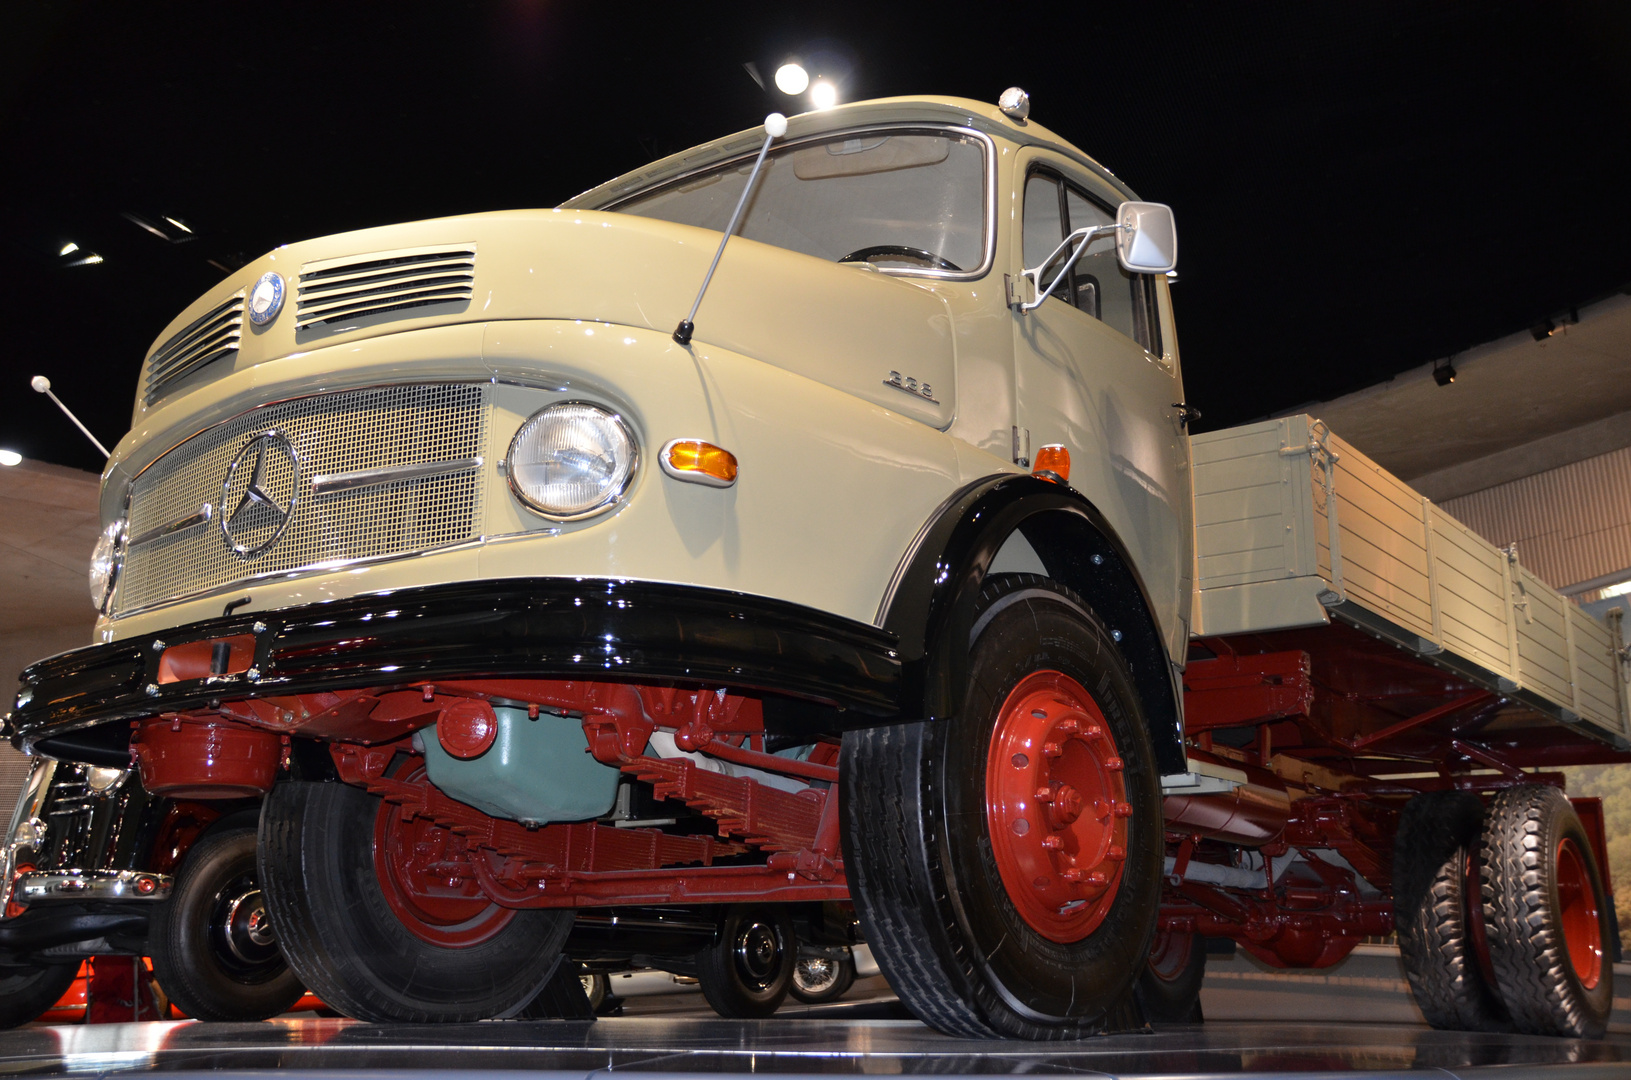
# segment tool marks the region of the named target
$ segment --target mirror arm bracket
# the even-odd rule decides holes
[[[1073,266],[1087,245],[1095,239],[1123,230],[1132,231],[1132,227],[1115,223],[1077,229],[1062,240],[1060,244],[1035,268],[1021,270],[1020,281],[1030,280],[1039,293],[1034,301],[1018,303],[1014,305],[1019,314],[1025,314],[1038,308],[1054,291],[1064,276],[1064,272],[1059,273],[1044,291],[1040,287],[1040,274],[1056,260],[1063,251],[1074,243],[1075,247],[1066,263],[1066,267]]]

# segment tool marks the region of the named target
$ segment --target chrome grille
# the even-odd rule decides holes
[[[132,487],[128,536],[133,538],[114,596],[115,615],[264,575],[419,551],[472,538],[480,528],[481,457],[485,444],[485,386],[438,384],[375,388],[304,398],[265,406],[210,428],[166,453],[138,476]],[[251,445],[270,432],[286,440],[294,455],[265,449],[261,487],[276,499],[294,497],[286,526],[256,518],[280,512],[255,505],[236,518],[257,452]],[[313,492],[312,479],[360,473],[370,482]],[[257,552],[240,556],[233,546]]]
[[[296,331],[303,330],[327,322],[431,305],[468,302],[473,295],[475,248],[471,245],[383,252],[304,264],[299,277],[296,308]]]
[[[149,359],[143,388],[144,402],[149,405],[160,397],[168,385],[210,363],[237,352],[241,341],[244,294],[241,290],[223,303],[190,324],[163,344]]]

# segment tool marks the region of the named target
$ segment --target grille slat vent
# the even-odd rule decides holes
[[[170,384],[212,362],[237,352],[241,341],[244,304],[244,293],[240,291],[174,335],[150,356],[144,381],[144,402],[149,405],[159,398]]]
[[[487,408],[482,385],[435,384],[372,388],[297,399],[259,408],[209,429],[164,454],[136,478],[131,492],[129,536],[148,538],[128,550],[115,593],[113,611],[117,615],[269,574],[284,575],[355,560],[402,555],[470,539],[479,533],[483,471],[477,469],[379,482],[328,493],[313,492],[313,477],[477,459],[484,454]],[[228,505],[227,475],[244,446],[270,430],[286,438],[298,460],[291,477],[286,456],[266,453],[265,490],[295,494],[295,505],[285,528],[263,552],[247,558],[236,553],[224,532],[238,504]],[[252,548],[260,536],[252,519],[244,518],[237,540]],[[198,512],[204,504],[214,508],[207,517]]]
[[[475,253],[474,246],[435,248],[377,254],[306,264],[300,273],[296,304],[296,330],[304,330],[331,321],[437,304],[466,303],[473,297]]]

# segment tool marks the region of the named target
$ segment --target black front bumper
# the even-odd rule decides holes
[[[545,678],[698,684],[766,694],[767,726],[790,731],[858,726],[897,715],[902,672],[894,633],[784,601],[691,586],[608,579],[534,578],[471,582],[391,591],[267,612],[208,620],[53,656],[26,669],[6,733],[16,745],[93,761],[96,751],[122,753],[124,732],[85,733],[89,727],[208,707],[214,701],[358,688],[404,686],[438,679]],[[248,672],[160,684],[159,657],[168,646],[245,634],[256,638],[254,662]]]

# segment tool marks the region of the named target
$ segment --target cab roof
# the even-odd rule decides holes
[[[790,116],[785,141],[870,125],[920,122],[963,126],[1014,144],[1043,147],[1063,154],[1100,176],[1128,200],[1138,199],[1136,194],[1101,164],[1056,134],[1032,120],[1019,121],[1006,116],[996,105],[959,97],[911,96],[867,100]],[[617,202],[625,196],[677,176],[756,152],[765,137],[762,125],[742,131],[684,150],[615,178],[562,203],[562,209],[594,209]]]

